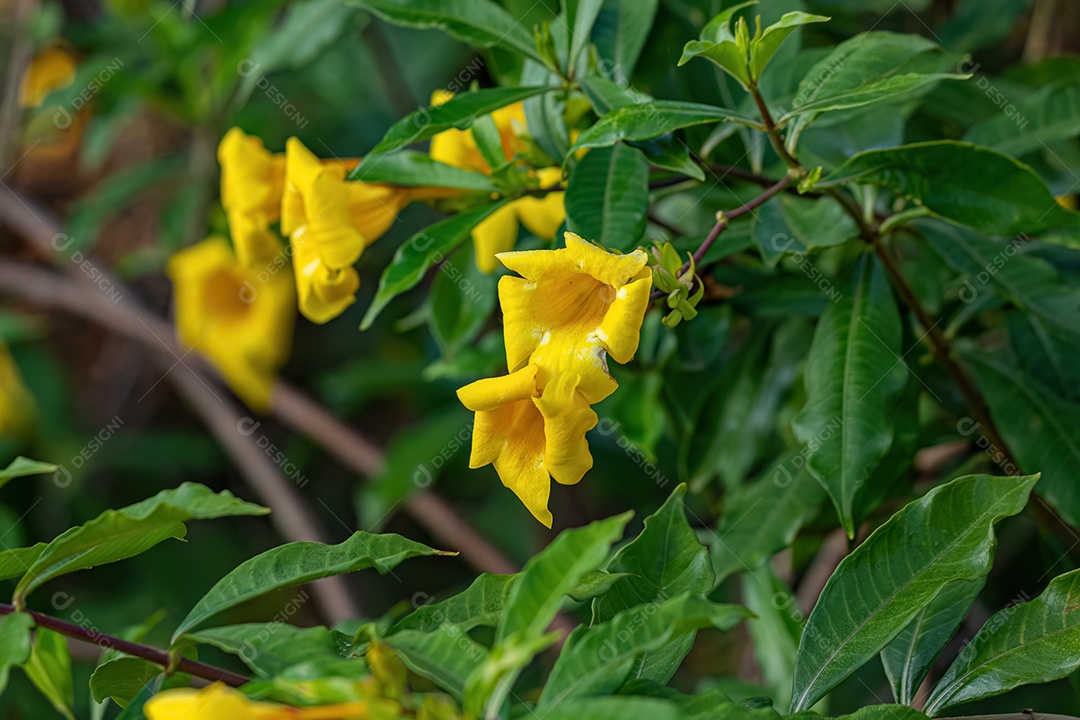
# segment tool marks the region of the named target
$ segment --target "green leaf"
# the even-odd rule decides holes
[[[766,66],[789,35],[803,25],[830,21],[829,17],[801,12],[790,12],[783,15],[779,21],[767,27],[759,38],[752,42],[751,49],[750,76],[755,80],[761,77]]]
[[[592,38],[600,58],[609,62],[611,80],[620,83],[628,83],[652,27],[659,5],[659,0],[604,0],[600,13],[593,27]]]
[[[900,510],[843,559],[827,583],[807,623],[796,657],[792,712],[807,709],[890,643],[948,583],[984,577],[989,571],[996,542],[993,527],[998,520],[1021,511],[1038,476],[1002,477],[969,475],[940,486]]]
[[[13,479],[28,476],[55,472],[59,467],[54,464],[35,461],[22,456],[18,456],[5,468],[0,471],[0,489]]]
[[[715,534],[716,540],[710,552],[716,585],[733,573],[756,569],[770,557],[792,543],[799,529],[816,514],[824,493],[822,487],[806,470],[805,457],[798,450],[791,450],[783,455],[755,481],[736,490],[728,496]]]
[[[611,573],[626,573],[625,577],[615,581],[610,591],[594,600],[592,624],[607,622],[620,613],[635,607],[646,606],[686,593],[703,595],[711,591],[714,583],[707,550],[700,542],[686,519],[684,499],[687,487],[680,483],[656,513],[645,519],[644,528],[639,536],[618,551],[607,568]],[[694,635],[691,630],[656,648],[643,651],[634,663],[634,678],[668,682],[694,642]]]
[[[781,258],[790,252],[804,254],[808,249],[828,247],[839,245],[858,236],[858,230],[853,221],[838,203],[814,201],[790,195],[782,195],[758,209],[753,231],[754,242],[758,247],[767,266],[774,268]]]
[[[416,630],[422,632],[432,632],[444,625],[452,625],[467,631],[478,626],[496,626],[512,585],[518,576],[483,573],[464,591],[443,601],[422,605],[396,623],[387,633],[387,638],[402,630]]]
[[[567,75],[573,77],[576,62],[589,39],[594,25],[603,4],[603,0],[563,0],[566,18],[572,18],[572,25],[566,25],[570,35],[570,47],[567,65]]]
[[[145,716],[143,712],[143,707],[154,694],[153,689],[148,687],[142,689],[132,700],[129,704],[120,714],[116,716],[115,720],[145,720]]]
[[[10,670],[13,666],[22,665],[30,658],[32,644],[31,639],[31,631],[34,626],[33,618],[27,613],[17,612],[0,617],[0,697],[8,684]]]
[[[29,659],[23,667],[28,677],[35,686],[66,719],[75,720],[72,711],[74,697],[71,672],[71,658],[66,638],[58,633],[39,627],[35,632],[35,638]]]
[[[384,575],[407,558],[439,554],[436,550],[394,534],[373,535],[360,530],[340,544],[331,545],[315,542],[293,542],[274,548],[245,561],[215,584],[187,615],[173,635],[173,642],[221,611],[274,590],[290,587],[321,578],[372,568]]]
[[[796,116],[811,114],[815,117],[821,113],[838,110],[859,107],[879,102],[908,99],[913,91],[943,80],[966,80],[969,76],[950,73],[908,73],[889,77],[827,97],[803,104],[783,115],[778,122],[785,123]]]
[[[528,28],[497,4],[488,0],[351,0],[356,4],[392,24],[416,28],[436,28],[461,41],[479,47],[500,47],[542,62]]]
[[[757,0],[753,0],[727,8],[714,17],[702,30],[700,40],[687,42],[678,63],[680,67],[695,57],[703,57],[713,62],[747,88],[752,84],[749,62],[748,47],[740,47],[730,27],[730,23],[736,12],[746,7],[757,4]]]
[[[680,713],[677,705],[660,699],[629,696],[611,696],[613,697],[574,698],[551,708],[542,716],[544,720],[625,720],[629,718],[648,718],[648,720],[683,720],[684,716]]]
[[[601,148],[611,146],[622,141],[639,141],[648,140],[682,128],[731,120],[751,125],[756,124],[754,120],[735,111],[705,104],[677,101],[657,100],[650,102],[624,105],[605,114],[593,125],[580,134],[569,152],[573,153],[584,148]],[[608,102],[618,102],[618,96],[599,95]],[[593,82],[594,87],[604,89],[604,84]]]
[[[477,670],[488,656],[487,649],[470,638],[463,626],[448,624],[426,631],[408,629],[399,631],[384,639],[385,643],[398,652],[402,660],[410,670],[430,680],[459,700],[464,699],[466,679]]]
[[[359,174],[365,172],[364,165],[368,164],[375,165],[381,162],[381,155],[432,137],[448,129],[466,129],[477,119],[503,107],[549,91],[550,87],[508,87],[477,90],[458,94],[442,105],[425,107],[411,113],[394,124],[387,132],[383,138],[368,154],[355,172]]]
[[[431,285],[429,295],[430,317],[429,327],[442,352],[444,359],[452,359],[464,348],[472,345],[474,339],[487,323],[497,305],[497,292],[498,274],[480,271],[474,257],[474,243],[466,243],[456,255],[442,263]]]
[[[17,584],[15,591],[16,605],[22,604],[28,594],[45,582],[64,574],[132,557],[169,538],[182,538],[186,531],[184,522],[196,519],[211,519],[229,516],[267,514],[269,509],[239,500],[227,491],[216,493],[204,486],[194,483],[185,483],[175,489],[165,490],[150,498],[118,510],[107,510],[92,521],[64,532],[45,547]]]
[[[281,622],[232,625],[202,630],[185,635],[184,642],[208,644],[241,658],[248,667],[259,676],[275,678],[290,667],[303,663],[316,663],[325,670],[329,664],[362,662],[346,657],[350,637],[322,626],[300,628]],[[292,600],[288,607],[294,610],[311,598],[305,593]]]
[[[974,580],[962,580],[947,584],[941,590],[928,604],[917,613],[909,625],[887,646],[881,651],[882,662],[892,687],[895,700],[899,703],[910,705],[914,700],[917,690],[945,646],[959,628],[975,599],[985,584],[985,577]]]
[[[0,581],[23,575],[36,561],[48,544],[41,541],[32,547],[8,549],[0,552]]]
[[[577,163],[570,177],[565,197],[568,226],[572,231],[609,249],[628,251],[636,247],[644,234],[648,204],[648,164],[640,150],[622,144],[592,151]]]
[[[1048,389],[1035,378],[988,358],[980,350],[964,353],[963,358],[974,374],[976,383],[988,403],[993,421],[1021,467],[1041,472],[1040,493],[1070,525],[1080,524],[1080,486],[1076,481],[1076,469],[1080,460],[1080,438],[1076,430],[1080,425],[1080,410],[1076,403],[1063,398]],[[956,428],[973,440],[980,440],[982,435],[977,422],[963,418]],[[1005,472],[1017,472],[1009,463]]]
[[[1075,570],[1053,579],[1043,593],[1034,600],[1007,607],[990,618],[948,669],[927,701],[926,712],[931,716],[960,704],[1001,694],[1023,685],[1048,682],[1066,677],[1080,667],[1080,612],[1080,570]]]
[[[819,184],[818,188],[848,183],[861,183],[888,187],[898,194],[924,205],[933,213],[945,219],[990,234],[1010,236],[1057,226],[1075,227],[1077,215],[1060,207],[1041,179],[1031,168],[1004,154],[962,142],[942,140],[864,152],[854,156]]]
[[[802,630],[801,622],[803,618],[790,587],[778,578],[771,565],[763,563],[755,571],[742,575],[742,596],[747,608],[755,617],[747,624],[754,652],[769,696],[777,707],[789,707],[791,699],[791,685],[797,648]],[[811,478],[810,483],[816,485]]]
[[[392,299],[415,286],[421,280],[428,269],[443,259],[467,238],[475,226],[505,204],[503,200],[498,202],[458,213],[436,223],[415,234],[398,248],[393,259],[381,276],[378,290],[361,323],[361,329],[366,330],[370,327],[379,314]]]
[[[621,535],[632,513],[626,513],[582,527],[562,532],[542,551],[530,559],[512,586],[496,631],[496,642],[488,659],[471,674],[466,682],[465,705],[468,711],[480,715],[485,707],[489,709],[501,707],[519,673],[534,655],[556,639],[558,634],[543,635],[554,618],[562,599],[572,591],[588,573],[596,570],[607,558],[611,546]]]
[[[902,331],[899,312],[883,270],[870,256],[864,256],[855,270],[852,283],[841,298],[826,309],[815,332],[804,372],[808,403],[792,422],[795,435],[807,448],[807,467],[832,498],[842,525],[850,538],[854,536],[856,519],[853,514],[855,498],[891,445],[894,431],[892,419],[893,407],[906,382],[907,369],[901,357]]]
[[[975,144],[993,148],[1001,152],[1017,157],[1042,149],[1047,145],[1080,136],[1080,82],[1073,80],[1043,87],[1028,98],[1017,101],[1011,112],[1006,112],[1007,108],[972,126],[964,136],[964,140]]]
[[[100,703],[110,698],[121,708],[127,707],[140,691],[149,685],[150,681],[163,671],[161,667],[147,660],[134,657],[118,657],[103,663],[96,668],[91,676],[89,683],[91,694],[96,702]]]
[[[684,593],[669,600],[639,605],[621,611],[609,620],[575,633],[574,643],[568,643],[553,667],[537,706],[537,710],[546,710],[574,697],[612,694],[629,676],[638,677],[632,670],[642,653],[660,650],[678,636],[691,636],[698,629],[710,627],[725,631],[750,616],[749,610],[737,605],[718,605],[692,594]]]
[[[415,151],[404,150],[379,157],[376,162],[363,163],[351,173],[350,180],[356,180],[372,183],[382,182],[411,187],[422,186],[444,187],[485,192],[491,192],[496,189],[489,176],[483,174],[462,169],[433,160],[428,154]]]

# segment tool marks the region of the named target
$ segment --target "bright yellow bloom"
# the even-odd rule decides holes
[[[354,301],[360,278],[352,266],[360,257],[365,247],[385,233],[396,219],[397,213],[412,199],[408,189],[385,185],[345,181],[348,163],[336,161],[322,162],[296,138],[291,138],[286,145],[286,176],[281,215],[281,229],[291,240],[301,313],[314,322],[323,323],[339,314]]]
[[[640,249],[628,254],[614,253],[587,242],[574,233],[566,232],[566,249],[502,253],[497,256],[506,267],[523,277],[503,277],[499,283],[499,296],[504,318],[504,333],[508,366],[512,372],[533,362],[551,377],[572,372],[580,376],[579,391],[591,405],[613,393],[617,384],[607,371],[607,356],[619,363],[629,362],[637,350],[641,326],[649,301],[653,280],[645,252]]]
[[[149,699],[142,710],[149,720],[360,720],[368,717],[368,702],[357,702],[317,707],[302,708],[250,700],[242,693],[218,682],[202,689],[184,688],[166,690]]]
[[[168,274],[173,283],[177,331],[182,342],[207,357],[241,399],[255,410],[264,410],[269,406],[270,390],[278,371],[287,359],[291,348],[296,298],[291,279],[286,271],[275,268],[256,269],[240,264],[223,238],[209,238],[202,242],[179,252],[169,261]]]
[[[225,135],[218,146],[218,157],[221,168],[221,182],[222,204],[230,218],[230,228],[235,214],[262,218],[266,225],[277,221],[280,216],[285,169],[285,155],[269,153],[258,137],[246,135],[240,128],[233,127]]]
[[[486,218],[473,229],[472,235],[475,245],[477,267],[485,273],[494,272],[499,266],[496,255],[513,249],[516,243],[519,224],[523,225],[534,235],[544,240],[553,240],[559,228],[565,220],[564,192],[556,191],[541,197],[523,197],[509,203]],[[558,167],[540,169],[537,173],[541,188],[552,187],[561,181],[561,171]]]
[[[0,438],[17,438],[23,436],[29,427],[35,412],[35,406],[33,398],[23,381],[17,366],[7,347],[0,342]]]
[[[493,464],[504,485],[513,491],[538,521],[551,528],[552,516],[548,508],[551,478],[562,484],[576,484],[592,466],[592,460],[584,434],[597,424],[597,416],[578,389],[580,377],[573,371],[550,377],[536,365],[530,364],[506,376],[479,380],[458,390],[458,397],[475,415],[470,468]]]
[[[76,74],[76,63],[73,56],[59,47],[53,47],[42,51],[31,60],[24,74],[20,86],[19,103],[22,108],[40,107],[50,92],[72,85]]]
[[[432,159],[457,167],[489,174],[492,169],[480,152],[470,130],[449,129],[438,134],[432,138],[429,152]],[[493,111],[491,116],[499,132],[505,158],[512,159],[525,147],[524,138],[526,123],[523,103],[518,102]],[[441,105],[453,98],[454,94],[444,90],[437,90],[432,94],[431,101],[433,106]]]

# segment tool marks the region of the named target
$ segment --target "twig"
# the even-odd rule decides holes
[[[219,681],[234,687],[239,687],[250,682],[250,678],[205,663],[184,658],[172,665],[173,660],[168,652],[160,649],[101,633],[94,629],[84,627],[35,611],[23,610],[33,618],[36,626],[48,629],[77,640],[95,645],[103,649],[112,649],[131,656],[142,658],[165,668],[169,668],[211,681]],[[0,615],[7,615],[16,612],[14,605],[0,603]]]

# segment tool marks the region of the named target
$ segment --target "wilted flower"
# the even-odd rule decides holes
[[[290,351],[295,313],[295,291],[288,273],[253,269],[239,262],[223,238],[212,238],[178,252],[169,262],[168,273],[173,283],[177,331],[182,342],[207,357],[241,399],[255,410],[264,410],[269,404],[270,390],[279,369],[286,361]]]
[[[639,249],[629,254],[614,253],[590,243],[573,233],[566,232],[564,249],[501,253],[498,257],[506,267],[523,277],[503,277],[499,284],[499,296],[504,318],[504,333],[508,366],[512,372],[533,362],[550,376],[569,372],[581,375],[579,390],[590,404],[598,402],[612,393],[618,385],[607,371],[607,356],[619,363],[629,362],[637,350],[641,326],[649,301],[653,281],[645,252]]]
[[[475,414],[470,468],[493,464],[504,485],[513,491],[532,514],[547,527],[551,528],[552,516],[548,508],[551,478],[562,484],[576,484],[593,465],[584,433],[596,425],[598,418],[578,389],[580,377],[572,372],[551,376],[536,365],[528,365],[506,376],[479,380],[458,390],[458,396],[462,403]]]

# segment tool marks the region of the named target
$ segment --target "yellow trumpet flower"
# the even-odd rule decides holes
[[[361,720],[369,717],[367,701],[303,708],[251,700],[241,692],[227,687],[221,683],[216,683],[201,689],[183,688],[166,690],[149,699],[142,709],[148,720]]]
[[[559,228],[566,219],[563,191],[553,191],[540,198],[525,197],[512,201],[487,217],[473,229],[472,235],[475,245],[477,267],[485,273],[495,272],[499,265],[496,257],[499,253],[512,250],[516,243],[519,225],[523,225],[534,235],[544,240],[553,240]],[[551,167],[537,171],[540,187],[545,188],[558,184],[561,178],[560,168]]]
[[[580,376],[572,372],[552,376],[532,363],[506,376],[479,380],[458,390],[459,400],[475,414],[470,468],[493,464],[504,485],[514,492],[534,517],[550,529],[553,517],[548,509],[551,477],[561,484],[576,484],[593,465],[584,434],[597,424],[598,418],[578,389]]]
[[[612,394],[617,385],[606,369],[608,356],[619,363],[630,362],[637,350],[641,327],[652,287],[652,277],[646,253],[640,249],[628,254],[615,253],[592,244],[573,233],[566,232],[564,249],[500,253],[498,257],[508,269],[518,273],[521,277],[504,276],[499,283],[499,296],[504,318],[504,334],[508,366],[511,372],[533,362],[551,376],[574,373],[580,376],[579,391],[591,405]]]
[[[221,184],[222,204],[229,216],[231,230],[233,217],[237,215],[256,216],[261,217],[267,225],[277,221],[280,215],[285,171],[285,155],[273,154],[266,150],[260,138],[247,135],[238,127],[233,127],[225,135],[218,146],[218,157],[221,168]]]
[[[280,368],[287,360],[291,347],[296,298],[291,278],[284,270],[272,267],[257,270],[239,262],[224,239],[211,237],[174,255],[168,264],[168,274],[173,283],[177,332],[182,343],[207,357],[241,399],[254,410],[265,410],[269,404],[271,387]]]

